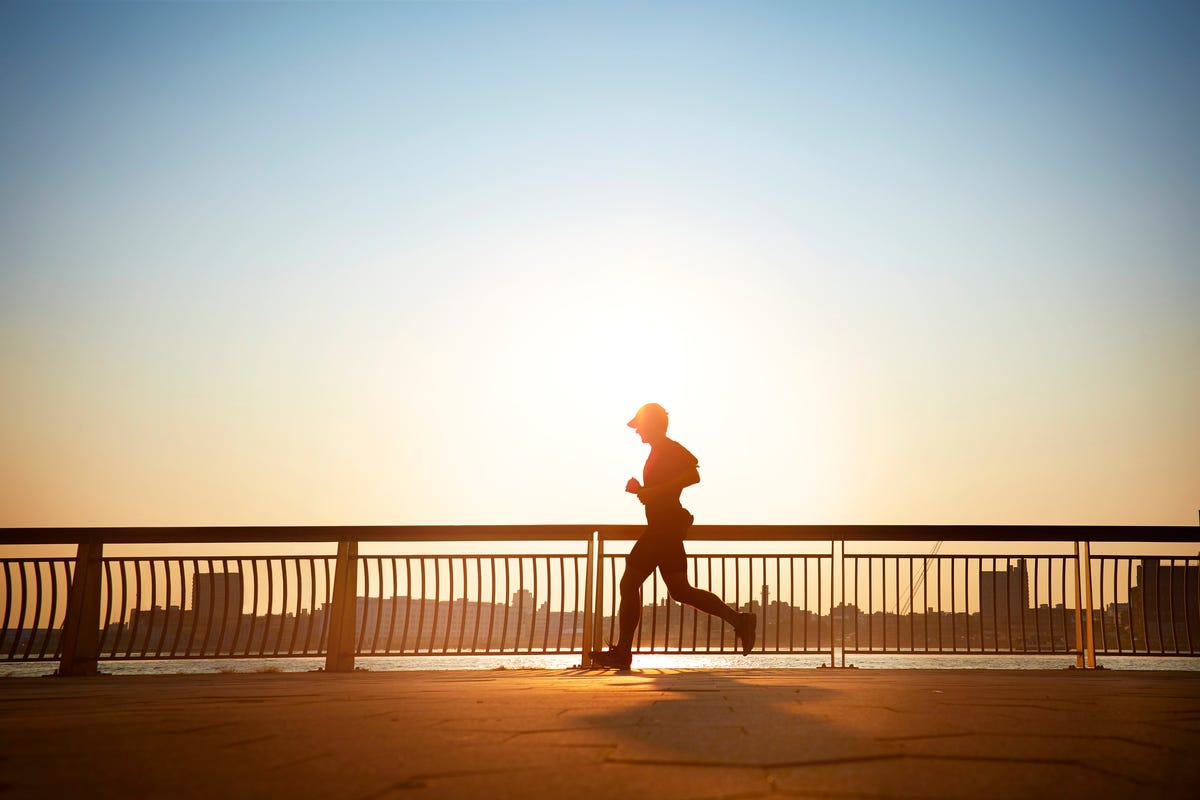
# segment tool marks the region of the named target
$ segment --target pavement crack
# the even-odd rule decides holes
[[[802,769],[814,767],[841,766],[906,759],[915,760],[963,763],[994,763],[1018,765],[1069,766],[1091,771],[1138,785],[1144,785],[1141,781],[1124,774],[1072,759],[1031,758],[970,755],[939,755],[892,753],[862,756],[809,760],[805,761],[766,762],[694,761],[682,759],[646,759],[611,757],[606,759],[606,763],[657,767],[668,766],[700,768],[751,769],[759,770]]]

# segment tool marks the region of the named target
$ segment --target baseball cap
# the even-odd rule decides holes
[[[635,429],[642,420],[658,420],[665,423],[668,419],[668,413],[659,403],[647,403],[638,409],[635,415],[626,425]]]

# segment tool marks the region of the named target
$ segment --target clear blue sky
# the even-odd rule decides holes
[[[703,482],[684,496],[700,522],[1195,523],[1200,490],[1200,18],[1196,3],[801,3],[3,4],[0,16],[0,525],[636,522],[640,508],[620,491],[646,452],[623,422],[646,400],[671,410],[673,434],[700,456]]]

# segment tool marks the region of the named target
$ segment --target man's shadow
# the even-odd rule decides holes
[[[581,669],[570,674],[584,680],[605,682],[605,701],[572,715],[572,721],[614,743],[608,763],[771,768],[843,758],[848,748],[865,756],[883,750],[863,746],[861,739],[827,713],[838,691],[809,685],[801,671],[794,676],[753,670],[713,672],[659,669],[601,672]]]

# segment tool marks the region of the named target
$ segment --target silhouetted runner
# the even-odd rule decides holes
[[[695,519],[680,503],[682,489],[699,482],[698,461],[685,447],[667,437],[668,414],[660,404],[650,403],[641,407],[628,424],[651,449],[643,470],[643,484],[633,477],[627,482],[626,491],[635,494],[645,507],[648,526],[627,557],[625,570],[620,583],[619,640],[607,650],[591,651],[592,665],[616,669],[627,669],[631,666],[633,638],[642,616],[642,584],[658,568],[672,599],[721,618],[733,626],[744,655],[751,653],[756,637],[756,616],[752,613],[739,613],[711,592],[692,586],[687,579],[683,539]]]

